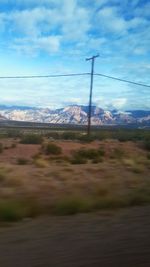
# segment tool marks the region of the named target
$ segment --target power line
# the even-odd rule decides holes
[[[0,79],[24,79],[41,78],[50,78],[65,77],[82,76],[91,75],[91,73],[73,73],[69,74],[62,74],[46,75],[32,75],[16,76],[0,76]],[[92,75],[96,76],[100,76],[111,79],[123,82],[132,84],[136,85],[150,88],[150,85],[145,84],[131,81],[129,80],[124,79],[115,77],[113,76],[106,75],[101,73],[95,73]]]
[[[107,75],[99,73],[95,73],[94,75],[96,76],[100,76],[111,79],[116,80],[123,82],[132,84],[140,86],[142,86],[150,88],[150,85],[145,84],[131,81],[124,79],[119,78]]]
[[[70,74],[64,74],[48,75],[35,75],[19,76],[0,76],[0,79],[25,79],[40,78],[49,78],[64,77],[79,76],[83,76],[91,74],[89,73],[72,73]]]

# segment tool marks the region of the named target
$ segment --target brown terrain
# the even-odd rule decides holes
[[[135,193],[138,199],[137,193],[144,194],[150,185],[150,175],[149,171],[150,167],[148,155],[149,155],[147,151],[140,147],[140,145],[132,142],[126,142],[122,143],[115,140],[97,141],[87,144],[83,144],[78,142],[64,141],[54,141],[53,143],[62,148],[62,153],[59,155],[45,155],[41,149],[41,145],[21,144],[19,140],[8,139],[2,139],[1,142],[4,148],[0,156],[0,181],[1,185],[0,190],[1,199],[23,199],[25,198],[36,201],[42,206],[51,206],[51,204],[57,200],[64,199],[69,196],[76,198],[85,198],[86,201],[92,198],[117,199],[117,198],[121,201],[130,194]],[[72,164],[68,161],[72,156],[73,151],[77,151],[81,148],[89,149],[92,148],[96,149],[101,148],[105,153],[99,162],[93,163],[90,159],[84,164]],[[23,159],[24,163],[19,161]],[[46,144],[49,140],[45,140]]]
[[[43,144],[21,144],[19,139],[3,138],[1,142],[3,149],[0,154],[0,267],[9,267],[13,266],[24,267],[46,266],[59,267],[75,266],[90,267],[98,266],[127,267],[138,266],[145,267],[150,266],[150,187],[150,160],[149,153],[142,147],[140,142],[120,142],[116,140],[95,141],[87,144],[78,142],[66,141],[52,141],[61,148],[63,152],[59,155],[48,155],[43,152]],[[82,148],[86,150],[93,149],[100,149],[105,152],[98,161],[88,160],[82,164],[73,164],[71,160],[74,152]],[[50,141],[45,138],[44,142],[45,146]],[[17,223],[11,222],[19,219],[23,220]],[[75,215],[73,216],[55,216],[60,215]]]

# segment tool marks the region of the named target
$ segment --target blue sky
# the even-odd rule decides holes
[[[17,75],[37,75],[79,72],[90,72],[90,62],[85,61],[86,57],[99,53],[100,57],[96,61],[95,68],[95,72],[118,77],[148,84],[150,84],[150,0],[59,0],[0,0],[0,76]],[[66,78],[23,80],[0,80],[0,104],[15,105],[26,105],[55,108],[71,104],[87,104],[89,92],[89,77],[64,77]],[[95,77],[94,82],[94,86],[93,103],[103,108],[134,109],[150,109],[150,89],[145,87],[140,87],[119,82],[100,77]]]

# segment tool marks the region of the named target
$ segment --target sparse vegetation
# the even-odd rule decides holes
[[[78,196],[79,197],[75,197],[71,196],[73,197],[67,197],[56,202],[56,204],[53,209],[52,212],[57,215],[73,215],[82,212],[88,212],[92,210],[92,203],[89,199]]]
[[[25,134],[27,135],[23,135],[21,139],[20,143],[25,144],[41,144],[43,140],[42,136],[37,134]]]
[[[11,222],[20,220],[25,216],[22,205],[18,201],[10,200],[0,200],[0,221],[4,221]]]
[[[119,148],[116,148],[114,149],[112,154],[111,157],[112,158],[120,159],[123,158],[123,157],[125,154],[123,150],[124,149],[122,149],[118,147]]]
[[[144,142],[144,149],[148,150],[149,152],[150,150],[150,139],[146,139]]]
[[[147,159],[150,160],[150,153],[147,154]]]
[[[43,213],[63,215],[74,214],[81,212],[87,212],[102,209],[113,209],[135,205],[150,203],[149,161],[150,157],[149,153],[148,136],[147,131],[129,130],[129,133],[124,130],[115,129],[114,132],[107,129],[102,129],[102,131],[95,131],[92,135],[95,141],[89,143],[79,142],[80,138],[85,135],[80,132],[60,132],[55,136],[59,139],[57,142],[48,140],[48,133],[44,136],[27,130],[22,134],[21,143],[28,144],[27,146],[20,144],[19,139],[15,140],[8,138],[1,139],[2,152],[5,147],[11,148],[0,155],[0,192],[1,196],[0,205],[0,220],[13,221]],[[135,142],[120,142],[111,138],[117,139],[119,135],[122,137],[124,133],[126,141],[133,138]],[[64,139],[68,140],[79,139],[76,141],[64,141]],[[42,145],[38,146],[31,146],[36,143]],[[137,131],[137,137],[134,136]],[[111,139],[106,141],[103,139]],[[33,195],[33,199],[29,198]],[[29,201],[25,201],[28,197]],[[34,202],[34,198],[38,200]],[[54,137],[56,132],[53,132]]]
[[[18,130],[14,129],[10,129],[5,132],[7,133],[5,133],[8,138],[20,138],[22,135],[21,131],[17,129]]]
[[[86,160],[91,160],[93,164],[94,163],[102,162],[102,158],[105,154],[105,151],[104,150],[99,148],[100,149],[95,149],[91,148],[89,149],[79,149],[78,151],[74,151],[72,156],[71,163],[74,164],[84,164],[88,161]]]
[[[68,131],[70,132],[66,131],[68,132],[63,132],[61,136],[62,139],[67,140],[78,140],[79,138],[79,136],[80,134],[76,132],[72,132]]]
[[[63,152],[62,151],[61,147],[53,143],[49,143],[45,145],[44,146],[44,151],[46,155],[59,155]]]
[[[9,169],[8,169],[4,167],[0,167],[0,182],[5,182],[7,178],[8,172],[9,174]]]
[[[11,148],[16,148],[17,146],[17,144],[16,143],[12,143],[11,146]]]
[[[35,217],[43,212],[43,211],[40,205],[36,199],[32,198],[28,198],[23,200],[21,199],[1,199],[0,202],[0,221],[11,222],[13,222],[21,220],[26,217],[34,218]]]
[[[0,153],[4,152],[3,151],[3,145],[4,144],[0,143]]]
[[[24,165],[28,164],[29,161],[25,158],[18,158],[17,161],[18,165]]]
[[[5,181],[5,179],[6,177],[4,172],[0,170],[0,183],[4,181]]]
[[[89,136],[86,134],[82,135],[79,136],[78,134],[78,140],[79,140],[84,143],[89,143],[96,139],[95,137],[96,136],[92,134]]]
[[[35,159],[34,158],[34,163],[36,167],[41,168],[49,167],[48,166],[48,161],[45,160],[39,157]]]
[[[97,157],[99,158],[92,159],[92,163],[95,164],[102,162],[103,162],[103,158],[101,157]]]
[[[73,164],[86,164],[87,162],[87,160],[86,159],[81,157],[82,156],[75,155],[77,156],[75,156],[69,161]]]

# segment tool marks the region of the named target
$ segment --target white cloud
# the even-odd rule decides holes
[[[126,32],[130,29],[133,29],[141,27],[145,27],[149,22],[145,19],[140,17],[136,17],[129,19],[128,20],[123,17],[123,14],[120,15],[119,12],[118,8],[114,7],[104,7],[102,10],[101,8],[98,14],[98,17],[101,24],[100,28],[101,27],[103,28],[107,31],[109,31],[113,33],[128,33]]]
[[[59,41],[65,42],[76,42],[87,39],[87,34],[91,26],[90,23],[90,14],[88,9],[79,6],[75,0],[52,1],[46,1],[51,6],[45,7],[44,5],[44,1],[42,6],[37,6],[32,8],[16,9],[4,13],[0,13],[0,27],[8,25],[7,32],[9,35],[10,44],[13,43],[12,47],[19,49],[18,44],[20,43],[20,39],[22,39],[22,47],[20,47],[21,51],[24,44],[28,46],[27,47],[26,51],[34,50],[39,47],[48,52],[51,50],[58,51],[60,43]],[[31,40],[30,45],[25,44],[24,41],[27,38]],[[55,49],[49,49],[49,44]],[[16,46],[16,41],[18,38],[18,43]],[[43,1],[38,1],[39,4]],[[38,43],[35,46],[35,41]],[[3,18],[5,18],[5,24]],[[54,34],[56,36],[54,39]]]
[[[105,30],[114,33],[125,33],[127,29],[127,25],[126,22],[123,17],[119,16],[117,13],[117,9],[114,7],[105,7],[99,11],[98,16],[100,28],[102,27]]]
[[[49,33],[54,29],[52,28],[58,26],[61,21],[61,17],[59,13],[55,10],[47,9],[44,7],[36,7],[38,8],[31,9],[27,9],[20,11],[20,10],[10,13],[9,18],[9,19],[12,23],[13,27],[13,30],[22,34],[26,36],[40,36],[46,33]]]
[[[86,35],[88,31],[90,28],[89,16],[88,11],[82,8],[76,8],[75,10],[71,10],[73,11],[68,15],[66,12],[64,15],[63,21],[62,30],[64,37],[71,40],[71,41],[75,41],[83,39]]]
[[[125,98],[116,98],[118,99],[114,99],[111,101],[111,105],[118,109],[120,109],[124,107],[127,101],[127,99]]]
[[[47,37],[43,37],[39,38],[36,40],[35,41],[35,42],[37,46],[37,48],[43,49],[44,50],[50,53],[53,52],[57,52],[59,50],[61,37],[59,36],[49,36]]]
[[[102,97],[97,97],[93,99],[93,104],[105,109],[118,109],[122,110],[126,109],[126,108],[128,104],[128,99],[126,98],[111,98],[111,96],[108,100],[105,96],[100,96]]]
[[[53,8],[51,7],[38,6],[30,9],[16,10],[9,12],[9,16],[7,16],[7,20],[11,23],[10,26],[14,33],[18,33],[22,34],[26,36],[39,36],[44,34],[48,34],[58,29],[67,38],[73,39],[77,40],[86,34],[90,27],[89,19],[89,11],[85,8],[80,7],[75,0],[63,0],[59,6],[56,5],[55,1],[48,1],[54,4]]]
[[[61,39],[61,36],[48,36],[46,37],[26,38],[22,39],[15,39],[13,44],[12,44],[10,48],[13,49],[17,50],[18,52],[23,53],[29,54],[32,56],[36,56],[40,50],[48,53],[49,54],[55,53],[59,51]]]
[[[120,6],[116,6],[119,0],[113,0],[110,2],[116,5],[110,7],[109,0],[95,0],[92,6],[85,5],[85,1],[69,0],[36,0],[27,0],[25,1],[17,0],[16,9],[4,13],[0,13],[0,28],[4,30],[6,25],[10,44],[9,46],[20,51],[25,51],[30,54],[36,54],[37,56],[38,49],[47,52],[56,51],[68,44],[72,50],[94,51],[99,50],[103,45],[104,53],[108,51],[113,52],[119,49],[137,54],[146,54],[148,48],[149,40],[148,38],[149,34],[142,30],[144,28],[148,28],[149,23],[145,18],[137,17],[126,20]],[[109,40],[111,34],[117,38],[111,41],[111,45],[106,42],[106,35]],[[24,5],[22,9],[17,8],[17,4]],[[29,40],[29,43],[25,42],[25,38]],[[14,3],[14,1],[10,0],[9,3]],[[128,31],[130,30],[135,31],[131,33]],[[135,0],[134,5],[138,2]],[[3,4],[7,2],[3,0]],[[141,33],[139,33],[139,29],[141,29]],[[142,34],[142,38],[138,36]],[[20,41],[22,38],[22,44]]]

